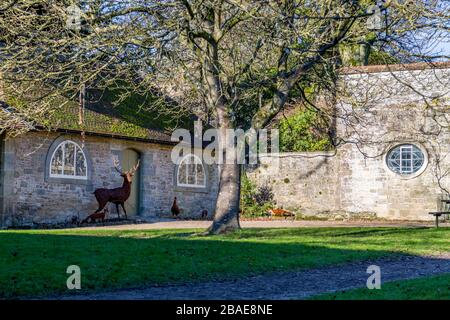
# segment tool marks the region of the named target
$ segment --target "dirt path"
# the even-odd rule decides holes
[[[435,222],[413,221],[310,221],[274,220],[270,221],[260,220],[245,220],[241,221],[241,228],[289,228],[312,227],[433,227]],[[130,230],[137,229],[141,230],[154,229],[179,229],[202,228],[206,229],[211,223],[210,221],[192,220],[158,219],[155,219],[143,224],[133,224],[119,225],[87,227],[84,229],[102,228],[124,230]],[[441,223],[440,227],[450,227],[450,223]]]
[[[178,285],[171,285],[141,289],[116,291],[97,294],[59,297],[63,299],[134,299],[164,300],[229,299],[243,300],[248,299],[300,299],[323,293],[361,287],[365,287],[368,276],[366,272],[368,265],[378,265],[381,269],[381,279],[382,283],[389,281],[422,277],[450,272],[450,252],[433,257],[405,256],[394,258],[386,258],[370,261],[359,262],[337,266],[327,267],[294,272],[280,272],[250,277],[238,280],[216,281]]]

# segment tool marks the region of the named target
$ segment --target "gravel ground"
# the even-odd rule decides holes
[[[84,299],[113,300],[117,299],[134,300],[144,299],[149,300],[170,300],[225,299],[229,300],[264,299],[272,300],[285,299],[301,299],[324,293],[350,289],[366,286],[366,281],[369,276],[366,272],[368,266],[377,264],[381,269],[381,282],[404,279],[408,279],[440,274],[450,272],[450,253],[433,256],[408,256],[394,257],[321,268],[299,271],[273,273],[249,277],[236,280],[218,281],[210,281],[202,283],[191,283],[180,285],[172,285],[106,292],[96,294],[56,297],[56,299]]]
[[[241,220],[241,228],[288,228],[311,227],[425,227],[423,226],[434,227],[434,221],[420,221],[307,221],[303,220],[299,221],[285,220]],[[140,224],[115,225],[105,226],[86,227],[82,229],[103,228],[125,230],[142,229],[140,230],[153,229],[181,229],[202,228],[206,229],[211,223],[211,221],[193,220],[161,219],[157,219],[153,220],[149,220],[148,223]],[[440,223],[440,227],[449,227],[450,223]]]

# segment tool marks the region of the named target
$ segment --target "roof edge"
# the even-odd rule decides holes
[[[102,133],[91,131],[85,131],[74,129],[69,129],[57,128],[50,131],[63,133],[74,134],[79,134],[84,133],[85,135],[94,136],[124,140],[140,142],[156,144],[163,145],[170,145],[172,146],[177,144],[177,141],[172,141],[162,140],[150,138],[143,138],[130,136],[122,135],[111,133]],[[40,132],[47,131],[44,127],[40,126],[35,126],[35,129],[30,131]]]
[[[359,74],[388,72],[405,71],[421,70],[432,69],[445,69],[450,68],[450,61],[443,62],[424,62],[404,64],[380,65],[359,66],[353,67],[344,67],[338,70],[339,73],[343,75]]]

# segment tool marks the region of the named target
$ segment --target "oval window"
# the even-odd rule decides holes
[[[406,175],[413,174],[419,171],[424,165],[425,161],[425,157],[423,151],[418,147],[412,144],[403,144],[395,147],[389,151],[386,159],[388,168],[394,172],[402,175]]]

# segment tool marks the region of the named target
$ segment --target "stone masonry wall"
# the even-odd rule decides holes
[[[5,169],[10,173],[4,176],[2,221],[3,226],[18,225],[30,225],[34,222],[39,223],[50,223],[66,221],[74,215],[78,215],[83,218],[94,211],[97,207],[97,202],[92,192],[99,187],[112,188],[121,186],[123,180],[113,168],[113,155],[119,153],[125,149],[130,148],[140,153],[141,160],[140,209],[140,217],[169,216],[174,195],[178,198],[179,205],[182,210],[181,216],[199,217],[202,209],[207,209],[211,214],[215,205],[218,186],[217,169],[206,165],[209,189],[202,192],[196,190],[178,190],[175,185],[174,176],[175,167],[170,158],[171,146],[92,136],[86,136],[84,147],[85,153],[88,158],[88,169],[92,170],[89,184],[56,183],[45,180],[45,163],[48,151],[53,141],[58,138],[70,139],[81,145],[80,136],[75,134],[64,134],[37,132],[31,132],[15,138],[7,139],[4,143]],[[110,206],[110,211],[115,218],[115,206]]]
[[[433,172],[433,155],[428,152],[428,165],[422,174],[411,178],[405,178],[393,172],[387,167],[384,156],[366,159],[359,151],[347,146],[341,150],[340,157],[347,167],[345,175],[341,177],[339,187],[341,191],[341,209],[350,212],[372,212],[381,218],[401,220],[429,220],[434,218],[427,213],[438,209],[438,198],[442,191],[439,187]]]
[[[432,219],[428,212],[438,210],[438,198],[450,189],[450,181],[446,174],[450,168],[450,127],[450,68],[440,68],[344,75],[341,80],[344,93],[338,98],[337,111],[339,116],[337,130],[338,136],[348,142],[339,150],[340,164],[348,166],[339,186],[341,190],[341,209],[352,212],[371,211],[380,217],[391,219],[420,220]],[[390,170],[386,163],[386,156],[394,146],[412,143],[421,149],[426,158],[423,169],[416,174],[402,176]]]
[[[246,171],[249,178],[259,186],[266,184],[271,186],[277,206],[298,211],[306,215],[314,215],[336,211],[339,206],[340,196],[339,191],[336,187],[338,183],[339,176],[337,158],[331,153],[316,152],[314,153],[302,152],[304,153],[285,153],[261,156],[260,160],[260,164],[255,168],[248,167]]]
[[[269,184],[272,188],[277,206],[296,211],[303,215],[332,218],[372,218],[376,217],[397,220],[430,220],[434,218],[427,213],[438,209],[438,199],[442,192],[437,183],[433,168],[433,156],[430,151],[427,166],[423,173],[414,178],[406,179],[391,171],[386,165],[384,155],[373,158],[366,158],[354,147],[347,145],[338,150],[337,155],[313,153],[284,153],[261,157],[260,163],[257,168],[247,169],[247,173],[250,179],[258,185]]]
[[[344,75],[341,79],[342,84],[341,93],[336,106],[337,122],[337,137],[345,142],[338,147],[334,157],[319,156],[315,153],[285,153],[262,157],[260,167],[249,171],[249,177],[258,184],[269,182],[273,187],[276,204],[307,214],[352,217],[379,217],[389,219],[414,220],[429,220],[434,218],[427,213],[439,209],[438,199],[450,189],[450,69],[407,70],[403,71]],[[411,143],[421,148],[426,158],[424,168],[416,174],[403,176],[391,171],[386,164],[386,155],[394,146]]]

